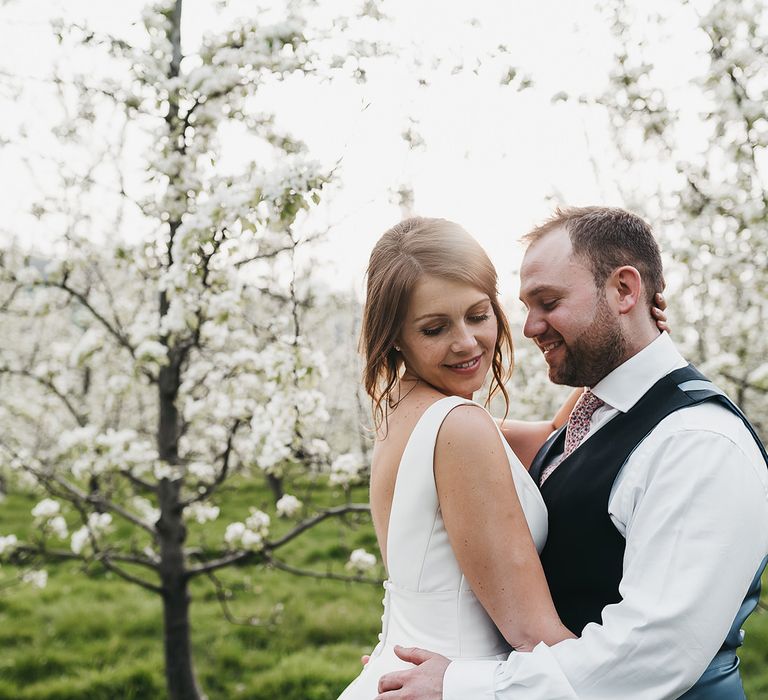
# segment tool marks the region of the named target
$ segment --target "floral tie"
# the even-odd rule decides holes
[[[564,451],[562,457],[545,468],[541,475],[540,484],[543,484],[556,467],[576,449],[588,433],[592,416],[597,409],[606,404],[587,389],[578,399],[570,415],[566,429]]]

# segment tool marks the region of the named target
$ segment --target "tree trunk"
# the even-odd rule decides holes
[[[272,492],[275,503],[284,495],[283,481],[282,478],[268,473],[266,477],[267,482]]]
[[[189,613],[189,597],[186,581],[166,582],[163,597],[165,674],[169,700],[205,700],[205,696],[198,684],[195,675],[191,652]]]
[[[191,649],[189,608],[190,599],[183,546],[187,536],[181,501],[181,480],[164,478],[159,482],[159,503],[161,515],[157,525],[160,550],[160,574],[163,592],[164,646],[166,683],[170,700],[207,700],[198,684],[195,675]],[[160,459],[171,465],[178,465],[179,414],[176,402],[180,385],[184,351],[170,345],[166,336],[161,341],[168,347],[168,364],[160,368],[158,379],[159,408],[157,441]],[[168,38],[172,47],[172,55],[168,70],[168,78],[178,77],[181,63],[181,22],[182,0],[176,0],[169,17],[170,27]],[[179,122],[179,108],[177,94],[170,94],[166,120],[170,139],[178,138]],[[181,218],[169,220],[168,265],[173,264],[173,240]],[[167,314],[170,301],[163,290],[158,301],[161,319]],[[176,150],[183,153],[183,146],[177,143]]]
[[[163,591],[165,669],[169,699],[174,700],[204,700],[205,696],[199,686],[195,677],[191,651],[189,614],[190,599],[183,546],[187,535],[183,519],[183,509],[181,503],[181,480],[162,478],[158,486],[159,494],[160,518],[157,525],[160,548],[160,574]],[[180,380],[180,360],[176,351],[170,350],[170,363],[161,368],[158,381],[159,399],[158,450],[161,459],[172,465],[178,464],[178,452],[179,422],[176,402]],[[161,306],[167,303],[163,295]]]
[[[163,591],[165,673],[169,699],[174,700],[205,700],[205,696],[198,684],[195,676],[191,650],[189,610],[190,599],[184,561],[183,546],[186,536],[186,529],[182,521],[179,503],[179,483],[163,479],[160,485],[161,516],[158,526],[161,555],[160,573]]]

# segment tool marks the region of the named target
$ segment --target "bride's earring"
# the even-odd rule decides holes
[[[397,352],[401,352],[401,348],[397,345],[393,345],[394,349]]]

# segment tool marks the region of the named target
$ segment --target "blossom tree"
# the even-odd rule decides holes
[[[659,9],[629,0],[617,0],[603,4],[616,40],[615,59],[607,91],[589,104],[605,110],[617,149],[621,188],[627,205],[646,215],[661,233],[672,258],[667,274],[676,333],[692,359],[742,405],[763,434],[768,427],[768,339],[763,331],[768,319],[768,121],[765,107],[768,96],[768,9],[764,0],[666,3]],[[664,51],[675,40],[691,48],[681,69],[679,51]],[[669,78],[683,74],[686,79],[674,85]]]
[[[204,698],[195,675],[190,646],[189,581],[231,566],[259,563],[290,569],[274,552],[328,518],[367,511],[367,506],[349,502],[333,508],[313,508],[285,490],[288,475],[316,476],[325,469],[332,483],[346,487],[360,478],[362,456],[340,455],[333,461],[322,433],[328,416],[318,384],[324,360],[301,332],[308,287],[293,261],[305,241],[306,213],[318,202],[331,174],[308,158],[304,145],[278,130],[271,115],[254,109],[262,87],[300,71],[320,71],[323,62],[315,51],[297,2],[277,24],[245,19],[223,33],[206,35],[197,51],[182,54],[182,0],[162,0],[144,10],[142,28],[129,38],[102,36],[83,26],[59,26],[59,38],[98,52],[114,69],[106,76],[82,73],[54,79],[65,113],[55,133],[67,151],[57,169],[58,186],[36,206],[35,215],[62,231],[48,249],[32,254],[10,244],[0,258],[0,308],[4,330],[0,348],[0,460],[7,488],[29,489],[41,495],[31,514],[31,536],[0,533],[0,557],[21,566],[26,580],[44,586],[46,562],[80,559],[162,597],[167,690],[173,699]],[[228,523],[219,546],[188,542],[188,522],[206,523],[220,518],[222,486],[233,476],[266,475],[275,494],[275,516],[294,520],[293,526],[273,535],[271,515],[253,507],[245,520]],[[233,124],[246,128],[256,157],[228,169],[218,166],[222,134]],[[362,581],[376,563],[365,551],[354,551],[345,573],[325,575]],[[100,150],[93,143],[105,119],[111,127]]]

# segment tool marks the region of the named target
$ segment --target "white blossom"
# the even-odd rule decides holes
[[[263,537],[266,537],[268,533],[270,524],[270,518],[268,514],[256,508],[251,508],[249,517],[245,521],[246,526],[251,530],[258,533]]]
[[[35,266],[30,266],[19,269],[16,273],[16,279],[20,284],[27,285],[33,284],[41,279],[40,271]]]
[[[215,480],[217,473],[215,467],[211,464],[207,462],[194,461],[187,464],[187,472],[200,481],[206,483],[210,483]]]
[[[224,539],[230,548],[234,548],[239,547],[243,549],[257,551],[261,549],[268,534],[270,522],[269,516],[265,513],[255,508],[251,508],[249,516],[244,523],[240,522],[231,523],[226,529]]]
[[[107,533],[110,529],[112,522],[112,516],[108,513],[100,513],[94,512],[89,514],[87,523],[72,533],[70,540],[70,547],[75,554],[83,554],[89,547],[92,538],[98,541],[100,537]]]
[[[99,328],[90,328],[83,334],[78,342],[72,349],[70,356],[70,363],[75,366],[80,366],[102,347],[105,339],[104,333]]]
[[[750,373],[750,381],[756,385],[768,390],[768,363],[763,363]]]
[[[154,476],[158,479],[167,479],[171,481],[180,479],[183,475],[181,466],[176,465],[172,465],[166,462],[158,461],[154,466]]]
[[[76,554],[81,554],[84,550],[89,539],[89,532],[87,526],[83,526],[72,533],[70,543],[72,551]]]
[[[236,546],[241,543],[243,534],[246,530],[245,524],[241,522],[235,522],[228,525],[225,531],[224,540],[231,548],[237,547]]]
[[[215,520],[219,517],[220,511],[220,507],[200,502],[196,502],[185,508],[185,517],[193,519],[200,524]]]
[[[49,281],[55,283],[61,280],[67,267],[67,264],[65,260],[51,260],[44,269],[45,278]]]
[[[176,335],[181,334],[190,328],[194,328],[196,324],[196,318],[193,311],[185,307],[185,303],[182,296],[175,296],[171,301],[167,313],[162,317],[160,327],[161,333],[169,335]]]
[[[361,482],[361,473],[364,467],[364,463],[362,457],[357,453],[346,453],[337,457],[333,462],[331,466],[331,472],[329,482],[333,485],[348,486]]]
[[[62,540],[66,539],[68,535],[68,530],[65,519],[61,516],[55,516],[48,521],[46,525],[46,529],[50,530],[55,537]]]
[[[318,438],[311,438],[305,445],[305,449],[314,461],[321,462],[328,458],[331,452],[330,447],[325,440]]]
[[[18,540],[16,536],[12,534],[4,536],[0,536],[0,557],[4,556],[8,552],[14,551],[18,544]]]
[[[357,574],[363,574],[369,571],[375,567],[377,562],[376,556],[368,552],[364,548],[359,548],[352,551],[349,559],[346,565],[347,569]]]
[[[88,527],[94,534],[102,534],[107,532],[112,522],[112,515],[108,513],[90,513],[88,517]]]
[[[110,393],[115,394],[120,394],[126,391],[130,387],[131,381],[127,375],[121,374],[110,376],[107,382],[107,388]]]
[[[30,584],[40,589],[42,589],[46,587],[48,579],[47,571],[43,570],[32,570],[24,572],[22,576],[22,581]]]
[[[264,538],[260,533],[252,530],[247,529],[242,533],[241,543],[243,548],[245,549],[257,551],[262,548]]]
[[[31,512],[34,518],[44,521],[49,519],[59,514],[61,508],[59,502],[49,498],[45,498],[35,505]]]
[[[290,457],[291,453],[290,445],[274,440],[266,440],[257,459],[258,464],[260,468],[267,472],[272,472],[276,466]]]
[[[90,425],[81,427],[62,432],[58,440],[58,447],[60,456],[72,450],[84,450],[90,448],[97,434],[97,427]]]
[[[136,348],[135,353],[137,361],[144,363],[153,363],[159,365],[167,364],[167,349],[165,345],[155,340],[145,340]]]
[[[303,504],[298,498],[290,494],[285,494],[276,502],[276,512],[279,517],[293,517],[301,508]]]
[[[140,517],[145,521],[154,525],[159,519],[161,514],[160,510],[153,505],[148,499],[138,496],[133,498],[132,503],[133,508]]]

